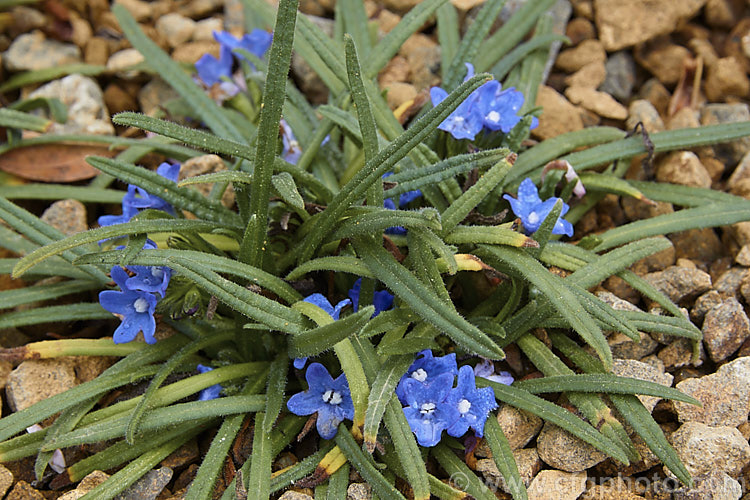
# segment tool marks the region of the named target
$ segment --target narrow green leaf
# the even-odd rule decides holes
[[[413,492],[415,500],[430,500],[430,490],[425,461],[421,458],[421,454],[416,439],[404,414],[402,406],[396,398],[391,398],[387,405],[384,420],[404,473]]]
[[[271,177],[271,181],[273,188],[286,203],[291,206],[304,211],[304,201],[298,190],[293,178],[292,175],[287,172],[282,172]]]
[[[459,23],[458,14],[455,7],[450,3],[445,3],[436,10],[438,36],[438,40],[441,50],[441,67],[443,80],[447,80],[445,72],[449,67],[451,62],[454,58],[457,48],[460,42]]]
[[[15,289],[0,291],[0,310],[11,308],[24,304],[52,299],[72,294],[101,288],[100,284],[96,282],[80,280],[74,280],[44,285],[38,285]]]
[[[370,390],[365,420],[364,433],[365,447],[371,453],[375,451],[378,429],[388,404],[394,396],[394,390],[400,379],[404,375],[414,359],[412,355],[402,355],[398,356],[390,356],[379,370]]]
[[[38,70],[24,72],[15,74],[6,79],[0,86],[0,93],[5,93],[28,85],[50,81],[72,74],[78,74],[86,76],[95,76],[100,74],[106,70],[105,66],[77,63],[51,67]],[[25,3],[33,3],[39,0],[18,0],[18,4]],[[1,11],[6,9],[0,6]],[[16,0],[10,0],[11,3]]]
[[[629,182],[609,174],[586,172],[579,176],[580,181],[585,187],[587,191],[608,193],[635,198],[644,202],[652,202],[644,194],[637,189]]]
[[[485,426],[485,439],[492,452],[492,457],[498,469],[502,474],[514,500],[527,500],[528,496],[509,443],[505,435],[496,418],[491,414],[487,420]]]
[[[355,257],[345,256],[328,256],[307,261],[294,269],[284,278],[289,281],[294,281],[311,272],[324,271],[344,272],[367,278],[374,278],[374,275],[361,259]]]
[[[374,312],[374,306],[368,306],[355,313],[344,318],[316,328],[304,331],[289,338],[289,353],[292,358],[305,357],[317,355],[329,349],[342,340],[358,333],[367,322]]]
[[[258,412],[255,417],[255,427],[253,437],[253,441],[252,454],[250,458],[250,473],[246,489],[253,492],[253,498],[260,500],[270,498],[271,467],[273,459],[272,452],[270,448],[271,434],[266,431],[263,424],[265,417],[265,412]]]
[[[519,45],[509,52],[496,63],[489,72],[493,74],[498,81],[503,81],[512,68],[520,63],[530,54],[539,49],[545,49],[556,42],[562,42],[569,44],[570,40],[565,36],[554,34],[538,34],[526,42]]]
[[[516,247],[533,247],[538,246],[538,243],[530,237],[504,226],[464,226],[458,225],[450,232],[445,235],[445,242],[451,244],[457,245],[464,244],[481,244],[504,245]]]
[[[346,212],[344,220],[337,225],[337,229],[325,241],[334,241],[346,238],[383,233],[387,228],[399,226],[409,229],[414,228],[425,228],[435,230],[441,230],[440,216],[434,209],[430,207],[417,211],[391,210],[380,207],[371,207],[353,207]]]
[[[27,185],[7,186],[0,186],[0,195],[8,199],[33,199],[48,200],[73,199],[84,202],[117,204],[121,203],[124,193],[123,191],[111,189],[98,189],[89,187],[64,185],[62,184],[25,184]]]
[[[38,132],[46,132],[53,122],[46,118],[11,109],[7,108],[0,108],[0,127],[11,128],[25,130],[30,130]]]
[[[496,500],[496,496],[478,476],[444,444],[441,443],[430,449],[430,453],[438,462],[450,477],[450,484],[455,487],[458,487],[470,494],[472,498],[479,500]]]
[[[39,307],[33,309],[16,311],[3,314],[0,318],[0,329],[12,328],[29,325],[47,323],[59,323],[69,321],[75,321],[113,318],[111,313],[102,308],[97,301],[96,303],[81,303],[66,305]]]
[[[660,201],[682,206],[691,207],[715,203],[725,203],[748,204],[747,199],[724,192],[712,189],[649,181],[626,180],[626,182],[632,186],[646,197],[655,201]]]

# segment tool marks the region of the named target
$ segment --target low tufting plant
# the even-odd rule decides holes
[[[663,294],[628,268],[670,244],[659,235],[750,220],[750,201],[706,189],[623,179],[633,157],[730,141],[750,135],[750,122],[629,135],[614,127],[594,126],[537,143],[527,140],[543,110],[533,106],[550,44],[559,42],[545,13],[553,1],[527,2],[508,23],[490,33],[503,1],[489,0],[461,38],[455,8],[444,0],[421,1],[384,39],[376,40],[359,0],[338,0],[335,37],[329,37],[297,10],[296,0],[281,0],[277,11],[262,0],[245,0],[248,36],[215,33],[221,57],[206,55],[193,67],[180,66],[148,39],[125,8],[115,3],[113,12],[131,43],[182,98],[174,107],[185,114],[180,122],[127,112],[114,116],[113,123],[149,132],[146,138],[21,136],[20,130],[44,131],[50,123],[22,106],[0,109],[0,124],[10,131],[1,151],[59,141],[108,143],[119,152],[114,158],[87,158],[101,173],[89,186],[28,185],[1,189],[0,245],[18,257],[0,259],[0,271],[37,285],[0,292],[0,329],[44,323],[107,319],[102,337],[50,340],[1,351],[0,358],[15,361],[82,355],[120,358],[94,379],[0,419],[0,462],[36,456],[35,476],[71,485],[95,470],[117,471],[83,498],[114,498],[182,445],[201,434],[208,443],[185,499],[269,498],[293,484],[314,488],[316,498],[346,498],[350,470],[356,470],[380,499],[495,499],[492,489],[471,468],[474,448],[485,442],[514,499],[528,498],[510,446],[495,416],[499,405],[510,405],[555,424],[624,465],[640,461],[633,431],[683,484],[692,484],[690,475],[637,394],[698,404],[696,400],[661,384],[613,375],[613,357],[604,332],[616,331],[638,342],[641,331],[686,338],[699,346],[702,332]],[[435,15],[442,51],[442,86],[393,113],[374,80],[408,37]],[[101,217],[97,228],[68,237],[9,199],[63,197],[95,203],[121,203],[121,211]],[[577,239],[572,226],[608,194],[673,204],[681,209]],[[589,290],[614,275],[660,306],[663,315],[614,309]],[[328,103],[314,107],[287,76],[294,49],[330,89]],[[222,156],[226,170],[179,180],[181,163],[209,152]],[[99,443],[80,461],[47,468],[57,450]],[[528,364],[522,373],[501,362],[510,348]],[[141,382],[139,394],[117,401],[103,396]],[[155,172],[137,164],[150,152],[167,159]],[[274,467],[283,450],[292,450],[297,459],[285,468]],[[235,442],[251,443],[248,456],[234,452]],[[126,192],[108,186],[116,179],[128,186]],[[237,204],[221,203],[230,188]],[[25,429],[41,422],[46,427],[30,434]],[[73,296],[64,304],[41,302]],[[211,186],[206,196],[194,187]]]

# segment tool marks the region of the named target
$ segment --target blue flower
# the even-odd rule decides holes
[[[318,363],[311,363],[306,372],[306,379],[309,387],[307,391],[295,394],[288,400],[287,407],[292,413],[303,416],[312,414],[317,412],[317,420],[316,425],[319,435],[325,439],[331,439],[336,435],[338,424],[344,420],[352,420],[354,416],[354,408],[347,380],[343,373],[334,380],[324,366]]]
[[[245,35],[240,39],[235,38],[231,33],[224,31],[214,31],[213,35],[216,41],[220,43],[222,47],[232,51],[235,49],[242,49],[253,54],[261,59],[271,45],[272,41],[272,34],[260,29],[255,29],[250,33]],[[240,53],[233,53],[238,58],[243,60],[247,59]]]
[[[293,133],[292,129],[284,119],[280,119],[280,126],[282,138],[283,149],[282,154],[283,159],[289,163],[296,165],[302,154],[301,148]]]
[[[322,309],[331,316],[334,320],[338,320],[341,312],[347,305],[351,304],[351,299],[345,299],[337,303],[335,307],[331,305],[331,304],[325,296],[319,293],[314,293],[303,299],[303,301],[316,305]],[[300,369],[304,368],[308,358],[304,357],[305,358],[295,358],[293,364],[296,369]]]
[[[503,371],[496,373],[494,365],[490,360],[483,358],[474,368],[474,373],[475,377],[480,377],[498,383],[506,385],[511,385],[515,379],[509,372]]]
[[[99,301],[103,308],[121,317],[122,321],[114,333],[114,343],[124,343],[132,341],[141,330],[146,342],[152,344],[156,342],[154,335],[156,326],[154,316],[157,299],[153,294],[147,292],[128,289],[126,282],[128,278],[126,271],[117,265],[111,269],[111,277],[122,291],[107,290],[99,293]]]
[[[438,127],[439,129],[448,132],[456,139],[466,139],[473,140],[482,129],[483,125],[483,117],[478,105],[478,94],[473,91]],[[439,105],[448,95],[446,91],[439,87],[432,87],[430,90],[430,95],[433,106]]]
[[[219,384],[214,385],[200,391],[198,399],[200,401],[205,401],[215,399],[219,397],[223,387]],[[200,374],[206,373],[213,370],[213,368],[199,364],[198,363],[197,369]]]
[[[498,407],[493,390],[488,387],[477,389],[475,383],[475,375],[472,367],[465,365],[458,372],[457,387],[451,390],[446,399],[446,403],[457,410],[459,417],[454,423],[447,428],[447,433],[452,436],[459,437],[466,433],[467,429],[472,428],[477,437],[483,437],[484,426],[490,411]]]
[[[129,221],[132,217],[138,213],[138,209],[132,206],[123,197],[122,210],[122,215],[106,215],[98,217],[98,224],[102,227],[125,223]]]
[[[173,214],[175,213],[173,207],[167,202],[161,198],[151,194],[142,188],[131,184],[128,187],[127,193],[123,199],[123,212],[126,205],[139,209],[150,209],[161,210]],[[176,183],[178,178],[180,168],[180,164],[170,164],[164,161],[157,169],[157,173],[161,176],[171,181]]]
[[[522,118],[517,115],[524,103],[524,97],[523,93],[512,88],[502,90],[501,85],[498,81],[494,80],[483,85],[476,91],[478,94],[478,107],[483,117],[483,125],[488,129],[494,131],[500,130],[504,133],[508,133]],[[538,120],[534,116],[532,119],[531,129],[535,128],[538,124]]]
[[[375,308],[372,318],[376,317],[380,312],[393,308],[394,296],[386,290],[374,291],[373,304]],[[352,302],[354,311],[357,312],[359,307],[359,298],[361,287],[362,278],[358,278],[355,282],[350,290],[349,289],[348,295]]]
[[[553,197],[543,201],[539,198],[537,188],[530,178],[525,178],[518,187],[518,198],[515,199],[508,195],[504,195],[503,198],[509,201],[514,214],[521,219],[524,229],[528,235],[538,230],[542,223],[548,215],[559,198]],[[574,231],[572,224],[562,218],[570,208],[564,202],[561,213],[552,231],[553,234],[564,234],[568,236],[572,236]]]
[[[422,196],[423,193],[419,189],[413,190],[402,193],[399,197],[399,208],[403,208],[411,202]],[[388,209],[395,210],[395,204],[392,199],[386,199],[390,201],[388,203],[384,203],[384,207]],[[386,172],[381,178],[385,179],[393,174],[393,172]]]
[[[458,373],[455,353],[440,357],[433,357],[431,350],[424,350],[417,354],[422,357],[415,360],[401,379],[395,391],[399,399],[403,404],[407,404],[405,384],[409,380],[414,380],[424,385],[429,383],[440,375],[447,373],[454,376]]]
[[[231,48],[222,45],[220,48],[220,56],[217,60],[213,55],[208,53],[203,55],[195,64],[196,70],[201,81],[208,87],[210,87],[217,83],[221,82],[223,77],[231,78],[233,62]]]
[[[138,266],[135,265],[127,267],[136,274],[126,280],[126,285],[128,289],[159,293],[163,298],[171,277],[172,271],[169,267],[159,266]]]
[[[460,417],[459,412],[455,405],[448,404],[446,399],[450,392],[453,384],[453,374],[444,373],[434,378],[429,384],[424,384],[417,380],[410,378],[404,382],[405,405],[403,409],[406,418],[420,445],[429,447],[434,446],[440,441],[442,431],[452,426]]]

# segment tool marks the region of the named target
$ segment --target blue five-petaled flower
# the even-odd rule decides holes
[[[457,410],[459,415],[456,421],[446,429],[448,434],[455,437],[460,437],[471,428],[477,437],[483,437],[484,426],[490,411],[498,407],[493,390],[488,387],[476,389],[474,370],[466,364],[459,369],[457,379],[457,387],[452,389],[446,399],[446,403]]]
[[[537,188],[530,178],[526,178],[520,184],[518,190],[518,197],[514,198],[508,195],[504,195],[503,198],[509,201],[514,214],[522,220],[523,227],[527,234],[531,234],[538,230],[542,223],[549,214],[559,198],[553,197],[543,201],[539,197]],[[572,224],[568,221],[561,218],[569,211],[569,206],[563,202],[562,209],[553,229],[551,234],[564,234],[568,236],[572,236],[574,231]]]
[[[407,404],[406,381],[412,379],[419,382],[425,386],[431,382],[440,375],[447,373],[454,377],[458,373],[455,353],[440,357],[433,357],[431,350],[424,350],[418,353],[421,357],[414,361],[405,374],[399,382],[395,391],[399,399],[403,404]]]
[[[303,299],[303,301],[313,304],[321,308],[333,318],[333,320],[338,320],[343,309],[343,308],[352,303],[350,299],[345,299],[339,302],[334,307],[325,296],[319,293],[314,293]],[[302,358],[295,358],[293,364],[296,369],[303,369],[308,359],[306,356]]]
[[[142,331],[146,342],[152,344],[156,342],[154,335],[156,326],[154,316],[157,299],[153,294],[145,291],[129,289],[126,283],[128,276],[125,270],[118,266],[114,266],[111,271],[112,278],[122,291],[109,290],[100,292],[99,301],[103,308],[121,317],[122,321],[114,333],[113,339],[115,343],[124,343],[132,341],[138,333]]]
[[[343,373],[334,380],[325,367],[318,363],[310,363],[306,373],[306,378],[308,385],[308,390],[294,395],[288,400],[287,407],[292,413],[303,416],[317,413],[316,427],[320,436],[327,440],[333,438],[337,432],[338,424],[344,420],[352,420],[354,416],[354,408],[347,380]]]
[[[403,387],[406,405],[403,410],[407,420],[420,445],[429,447],[434,446],[440,441],[442,432],[452,426],[460,417],[457,407],[446,400],[452,388],[454,375],[450,373],[442,373],[426,384],[412,378],[405,379]]]

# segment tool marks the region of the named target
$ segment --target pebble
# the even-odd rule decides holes
[[[701,324],[707,312],[722,303],[724,299],[718,291],[714,290],[710,290],[698,297],[690,311],[690,318],[697,324]]]
[[[693,349],[692,341],[682,338],[677,338],[656,354],[658,358],[666,367],[670,369],[683,367],[689,365],[693,365],[692,359]],[[702,365],[705,354],[703,348],[703,343],[698,343],[700,353],[698,361],[693,366],[698,366]]]
[[[627,109],[608,94],[596,90],[592,88],[582,87],[570,87],[565,90],[565,95],[573,104],[577,104],[586,109],[591,111],[604,118],[611,118],[617,120],[623,120],[627,118],[628,114]]]
[[[307,62],[297,53],[293,51],[291,65],[291,70],[300,89],[308,98],[312,104],[322,104],[327,102],[329,90],[322,80]]]
[[[728,96],[741,97],[746,97],[750,91],[750,80],[745,72],[744,68],[736,58],[732,57],[725,57],[717,60],[716,63],[708,67],[707,73],[704,85],[706,96],[710,101],[724,101]]]
[[[105,66],[109,58],[109,43],[105,38],[93,36],[89,39],[86,44],[83,51],[84,53],[84,63]]]
[[[578,71],[586,65],[595,62],[605,63],[606,59],[606,53],[600,41],[595,39],[585,40],[575,47],[562,51],[557,58],[555,62],[556,67],[566,72],[571,73]]]
[[[538,434],[542,427],[543,421],[535,415],[516,408],[507,404],[503,404],[497,413],[497,421],[509,442],[510,448],[514,450],[522,448],[527,444]]]
[[[28,483],[25,481],[19,480],[5,498],[5,500],[45,500],[45,498],[40,491],[36,490]]]
[[[693,477],[694,487],[692,488],[682,485],[673,492],[673,500],[739,500],[742,495],[742,487],[740,483],[725,473],[718,471],[710,471],[708,474],[696,477]]]
[[[632,56],[628,51],[621,51],[611,54],[608,58],[605,64],[606,76],[600,90],[609,94],[621,101],[625,102],[630,99],[635,82],[636,66]]]
[[[740,248],[740,250],[735,257],[735,262],[741,266],[750,267],[750,245],[745,245]]]
[[[110,135],[114,134],[114,128],[111,123],[109,113],[104,103],[103,93],[96,80],[77,74],[72,74],[59,80],[53,81],[41,87],[30,94],[29,98],[40,97],[57,98],[68,107],[68,120],[65,124],[53,123],[48,133],[59,134],[79,134]]]
[[[705,5],[704,16],[708,25],[715,28],[719,28],[730,29],[736,25],[739,20],[739,14],[742,8],[740,2],[729,0],[708,0]]]
[[[589,20],[583,17],[576,17],[569,22],[566,28],[566,35],[570,40],[572,45],[577,45],[582,41],[596,38],[596,34],[594,26]]]
[[[629,485],[620,477],[615,477],[605,481],[604,484],[595,484],[582,495],[579,498],[579,500],[636,500],[645,498],[629,491]]]
[[[138,91],[137,98],[138,103],[142,112],[147,115],[152,116],[161,110],[164,104],[172,100],[179,98],[179,94],[162,79],[157,77],[151,80]]]
[[[148,472],[142,477],[123,492],[114,497],[115,500],[155,500],[166,486],[172,478],[173,470],[168,467],[162,467],[159,469],[155,469]]]
[[[726,297],[738,297],[741,285],[748,273],[747,269],[736,267],[732,267],[723,273],[715,282],[713,286],[716,291]]]
[[[90,473],[81,480],[76,489],[68,492],[59,497],[58,500],[77,500],[96,487],[108,479],[110,476],[104,472],[96,470]]]
[[[176,13],[170,13],[161,17],[156,21],[155,26],[156,30],[161,33],[170,47],[176,47],[186,42],[192,38],[196,27],[196,22],[189,18]]]
[[[724,254],[724,247],[715,232],[712,228],[704,228],[702,229],[695,229],[671,234],[668,236],[675,248],[677,259],[688,259],[705,262],[712,262]]]
[[[347,500],[370,500],[372,497],[372,488],[369,484],[365,483],[350,483],[347,489]]]
[[[43,28],[47,22],[47,21],[43,13],[36,9],[23,5],[15,6],[11,11],[12,19],[12,28],[15,33],[26,33],[36,29]]]
[[[709,40],[701,38],[693,38],[688,43],[689,48],[699,57],[703,59],[704,68],[707,68],[715,64],[719,57],[714,46]]]
[[[655,78],[651,78],[645,82],[641,87],[638,94],[640,98],[645,99],[652,103],[661,116],[666,116],[670,101],[671,95],[664,85]]]
[[[644,99],[636,99],[629,104],[628,111],[628,117],[626,121],[626,126],[628,130],[633,130],[638,123],[642,123],[648,133],[664,131],[665,127],[663,120],[652,103]]]
[[[556,469],[568,472],[578,472],[583,471],[601,462],[607,458],[605,454],[568,432],[553,424],[546,421],[537,439],[537,451],[544,462]]]
[[[736,427],[748,421],[748,407],[750,403],[750,357],[741,357],[723,365],[714,373],[700,377],[686,379],[676,384],[675,388],[680,391],[699,400],[703,406],[696,406],[688,403],[676,401],[672,402],[680,422],[698,422],[711,426],[725,425],[731,427]]]
[[[645,219],[674,212],[674,208],[671,203],[661,202],[656,202],[656,205],[649,204],[635,198],[629,197],[623,197],[621,201],[621,205],[626,216],[630,221]],[[672,248],[671,252],[674,257],[674,248]],[[675,261],[673,256],[672,261],[669,266]]]
[[[576,500],[586,489],[587,476],[585,472],[570,473],[554,470],[543,470],[534,478],[527,491],[529,500]]]
[[[210,154],[196,157],[187,160],[183,163],[178,176],[178,182],[187,178],[228,170],[222,158],[216,155]],[[230,184],[225,191],[222,197],[222,204],[229,208],[233,206],[235,201],[235,196],[233,188]],[[205,196],[209,195],[214,184],[212,183],[205,183],[190,186],[191,189],[196,189]]]
[[[744,103],[720,104],[708,104],[703,107],[701,117],[701,125],[708,125],[724,123],[733,123],[750,121],[750,107]],[[715,145],[713,147],[717,157],[726,163],[729,168],[734,167],[750,149],[750,137],[746,137],[732,142]]]
[[[412,84],[401,82],[393,82],[384,86],[383,89],[387,91],[386,100],[390,108],[394,110],[403,104],[414,99],[418,94],[417,90]]]
[[[604,81],[606,76],[606,71],[604,63],[601,61],[594,61],[585,65],[570,76],[566,77],[565,84],[571,87],[588,87],[594,89],[598,88]]]
[[[517,449],[512,452],[522,481],[525,487],[528,487],[536,474],[540,471],[543,464],[535,448],[527,448],[523,449]],[[492,488],[496,487],[507,493],[511,493],[504,478],[498,469],[493,459],[482,459],[477,461],[476,470],[482,473],[486,484]]]
[[[215,11],[224,8],[225,4],[225,0],[193,0],[181,4],[178,12],[182,15],[195,19],[203,18]]]
[[[543,107],[543,112],[539,119],[539,126],[531,131],[532,135],[541,140],[552,138],[565,133],[583,129],[583,122],[578,108],[572,104],[566,98],[551,87],[542,84],[539,89],[536,100],[536,106]]]
[[[81,48],[85,46],[87,42],[93,35],[93,30],[90,23],[85,19],[81,17],[74,11],[72,11],[68,22],[71,24],[72,30],[71,41]]]
[[[0,498],[2,498],[8,490],[12,484],[14,479],[12,473],[4,466],[0,464]]]
[[[203,55],[209,53],[218,58],[219,56],[219,44],[214,39],[208,40],[193,41],[182,44],[175,48],[171,55],[172,59],[181,63],[195,64]]]
[[[678,1],[668,0],[594,0],[593,4],[596,24],[602,42],[607,51],[614,51],[646,41],[658,35],[670,33],[683,21],[695,15],[707,0],[682,0]]]
[[[312,496],[302,493],[290,490],[287,490],[284,494],[280,496],[278,500],[314,500]]]
[[[105,89],[103,95],[106,107],[113,115],[124,111],[137,111],[138,109],[135,95],[137,91],[138,86],[133,87],[130,83],[122,80],[119,84],[112,82]]]
[[[134,18],[139,22],[145,21],[151,18],[152,14],[152,8],[149,2],[141,0],[117,0],[116,3],[123,5]]]
[[[195,41],[199,41],[214,40],[213,35],[213,31],[221,31],[223,27],[222,24],[221,19],[217,18],[208,18],[196,22],[194,28],[192,35],[192,39]]]
[[[426,89],[439,84],[440,80],[438,75],[441,65],[441,51],[439,45],[431,38],[419,33],[410,36],[404,43],[399,50],[399,54],[406,58],[411,70],[411,83],[419,90]]]
[[[8,50],[2,53],[2,61],[8,71],[33,71],[81,62],[81,50],[75,45],[47,39],[42,31],[36,30],[31,33],[21,35],[13,41]]]
[[[711,176],[701,162],[697,155],[690,151],[676,151],[668,154],[665,158],[658,162],[656,169],[656,181],[695,187],[710,188],[712,183]]]
[[[688,301],[696,297],[711,288],[711,278],[709,274],[697,269],[692,269],[676,266],[672,266],[662,271],[647,274],[644,277],[648,282],[670,298],[674,302],[678,304],[684,301]]]
[[[124,78],[132,78],[138,75],[140,72],[131,68],[145,61],[143,56],[136,48],[128,48],[113,53],[108,59],[106,65],[107,70],[111,72],[115,72],[120,76]]]
[[[655,367],[654,365],[631,359],[614,359],[613,372],[619,376],[639,379],[657,383],[666,387],[670,387],[674,378],[673,375],[664,372],[664,367]],[[650,413],[661,399],[660,397],[639,395],[637,396]]]
[[[729,297],[720,305],[715,307],[706,313],[702,329],[706,348],[711,358],[716,362],[722,361],[735,352],[750,335],[750,323],[742,305],[733,297]]]
[[[683,71],[684,61],[692,56],[690,51],[684,47],[661,39],[638,47],[634,51],[635,60],[657,78],[663,85],[672,85],[678,83]]]
[[[68,236],[77,233],[88,230],[86,206],[78,200],[68,199],[53,202],[43,213],[40,219]]]
[[[13,411],[19,411],[29,407],[38,402],[65,391],[77,385],[75,373],[72,363],[68,360],[62,359],[47,359],[43,360],[32,360],[24,361],[10,373],[6,389],[7,402]]]
[[[699,476],[715,471],[723,472],[734,478],[738,477],[741,471],[750,461],[750,446],[739,431],[735,427],[723,426],[710,427],[700,422],[687,422],[669,436],[669,440],[683,463],[692,476]],[[675,476],[664,466],[664,472],[671,477]]]

